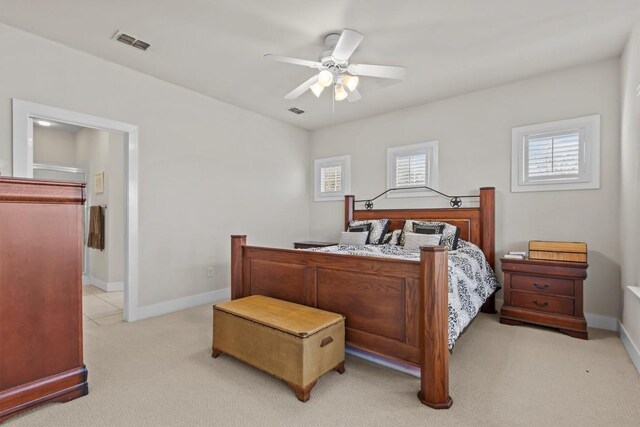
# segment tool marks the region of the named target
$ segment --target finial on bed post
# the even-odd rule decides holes
[[[344,203],[345,203],[344,209],[345,223],[344,230],[347,230],[350,222],[353,220],[353,216],[355,205],[355,196],[353,195],[345,195],[345,199]]]
[[[419,400],[424,404],[435,409],[447,409],[452,405],[453,401],[449,394],[449,356],[448,339],[449,335],[448,318],[448,253],[445,246],[422,246],[421,250],[419,296],[419,337],[421,380],[421,389],[418,393]]]
[[[246,235],[232,235],[231,238],[231,300],[243,297],[243,248],[246,244]]]

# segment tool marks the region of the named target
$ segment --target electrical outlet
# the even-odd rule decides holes
[[[214,273],[214,268],[212,267],[208,267],[207,270],[207,278],[212,278]]]

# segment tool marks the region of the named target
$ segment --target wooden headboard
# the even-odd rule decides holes
[[[350,221],[355,220],[379,219],[386,218],[391,219],[390,230],[401,229],[405,220],[422,220],[446,222],[461,228],[460,238],[472,242],[482,249],[490,265],[494,268],[495,254],[495,187],[480,187],[479,206],[466,208],[436,208],[414,209],[383,209],[355,210],[355,198],[352,194],[345,196],[345,231]]]

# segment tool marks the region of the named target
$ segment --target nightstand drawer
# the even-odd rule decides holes
[[[565,298],[548,295],[544,295],[526,292],[512,291],[511,294],[511,306],[518,307],[537,311],[574,316],[574,300],[569,298]]]
[[[511,276],[511,288],[515,290],[522,290],[548,294],[571,296],[575,295],[574,280],[563,279],[548,277],[527,275],[513,274]]]

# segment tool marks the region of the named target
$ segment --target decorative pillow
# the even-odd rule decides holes
[[[383,240],[383,244],[389,244],[391,242],[392,238],[392,234],[393,233],[389,232],[385,234]]]
[[[372,224],[368,223],[366,224],[356,225],[352,226],[352,225],[349,226],[347,231],[350,232],[367,232],[367,240],[366,238],[367,243],[368,243],[371,231]]]
[[[366,224],[370,224],[371,226],[369,239],[368,239],[367,243],[376,245],[378,244],[382,244],[385,235],[388,229],[390,222],[388,219],[377,219],[373,220],[366,220],[350,221],[349,228]]]
[[[445,224],[428,225],[426,224],[413,222],[413,232],[420,234],[443,234],[445,228]]]
[[[459,236],[460,232],[460,228],[444,222],[428,221],[424,221],[406,220],[405,223],[402,234],[399,240],[399,244],[404,246],[405,242],[405,234],[413,232],[413,224],[418,224],[421,226],[433,226],[444,225],[442,236],[441,244],[447,246],[448,250],[453,250],[457,249]]]
[[[431,245],[439,245],[443,235],[437,234],[429,234],[409,233],[405,233],[405,241],[404,250],[409,251],[418,251],[420,248],[420,246]]]
[[[396,229],[398,230],[393,230],[390,242],[390,244],[394,245],[398,245],[399,243],[399,239],[402,233],[402,229]]]
[[[345,231],[347,232],[342,232],[340,240],[338,245],[354,245],[361,246],[366,244],[368,238],[370,233],[368,231],[358,232],[353,232]]]

